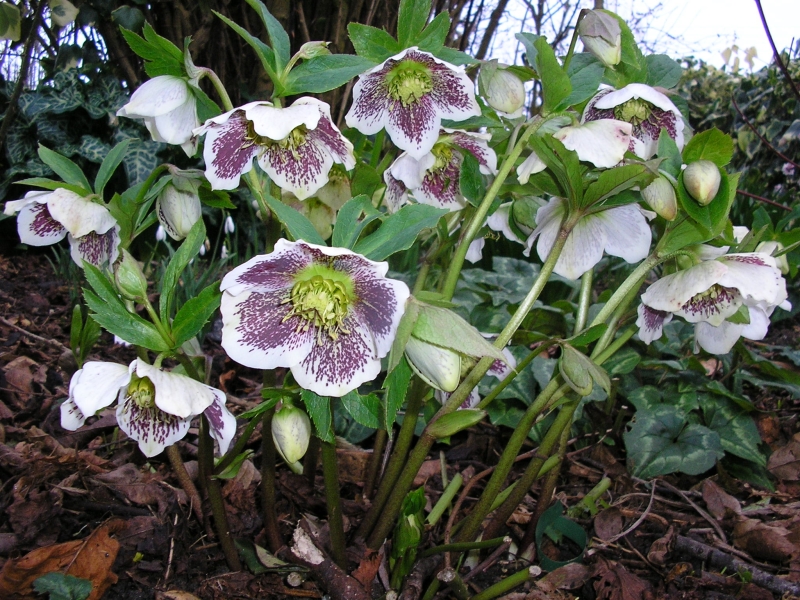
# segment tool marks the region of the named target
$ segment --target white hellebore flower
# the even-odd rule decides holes
[[[162,75],[153,78],[141,85],[132,95],[129,102],[117,111],[117,115],[134,119],[141,118],[155,141],[180,145],[189,157],[196,151],[196,140],[193,140],[193,130],[200,125],[196,107],[196,98],[185,78],[168,75]]]
[[[64,429],[74,431],[84,424],[85,419],[118,400],[116,415],[119,427],[131,438],[138,442],[140,450],[148,457],[154,456],[184,437],[188,431],[193,417],[204,413],[209,422],[211,435],[218,442],[220,454],[225,454],[236,430],[236,420],[225,406],[225,392],[197,382],[187,376],[163,371],[138,359],[128,366],[103,362],[88,362],[71,378],[69,398],[61,405],[61,424]]]
[[[219,287],[223,292],[221,311],[223,322],[222,346],[233,360],[250,367],[262,369],[288,367],[299,385],[320,395],[340,397],[378,376],[381,368],[381,359],[388,354],[410,293],[405,283],[387,278],[388,264],[369,260],[347,249],[314,245],[303,241],[290,242],[281,238],[271,254],[257,256],[227,274]]]
[[[372,135],[385,128],[393,143],[419,161],[431,151],[438,138],[442,119],[461,121],[482,114],[475,98],[474,85],[464,69],[438,59],[432,55],[412,47],[388,59],[378,66],[361,75],[353,87],[353,103],[345,118],[347,125],[367,135]]]
[[[655,218],[655,213],[645,211],[635,204],[628,204],[585,215],[573,228],[555,265],[554,272],[570,280],[578,279],[600,261],[604,251],[608,254],[620,257],[629,263],[635,263],[644,259],[649,253],[652,234],[646,219]],[[537,227],[527,240],[524,255],[529,256],[534,242],[538,237],[537,252],[543,262],[547,259],[559,233],[566,210],[566,201],[560,198],[553,198],[537,211],[536,221]]]
[[[249,103],[209,120],[195,131],[196,135],[206,135],[204,154],[206,166],[205,174],[213,189],[234,189],[239,186],[240,177],[251,170],[254,158],[259,165],[282,190],[289,191],[301,200],[313,195],[328,182],[331,169],[334,163],[342,164],[348,171],[356,165],[351,142],[344,137],[332,121],[328,104],[310,97],[297,99],[290,107],[281,108],[264,101]]]
[[[639,157],[646,160],[652,157],[657,151],[660,132],[663,127],[675,142],[680,151],[684,147],[684,122],[680,111],[667,96],[654,88],[641,83],[632,83],[619,90],[604,86],[586,106],[582,119],[584,123],[605,119],[617,119],[631,124],[633,128],[629,149]]]
[[[712,354],[726,354],[741,336],[753,340],[761,340],[766,336],[770,316],[777,306],[788,310],[792,307],[788,302],[785,282],[774,258],[766,253],[719,254],[723,249],[700,246],[701,256],[709,258],[689,268],[663,277],[650,286],[641,298],[642,302],[638,310],[639,337],[647,344],[661,337],[664,325],[676,315],[695,325],[695,351],[701,348]],[[738,312],[743,305],[749,313],[749,323],[734,323],[727,320]]]
[[[84,260],[98,267],[115,262],[119,255],[119,227],[115,219],[104,205],[63,188],[59,188],[53,191],[29,191],[22,200],[8,201],[5,205],[4,214],[11,216],[18,213],[17,226],[21,242],[33,246],[42,246],[54,244],[67,237],[71,248],[71,257],[82,268]]]

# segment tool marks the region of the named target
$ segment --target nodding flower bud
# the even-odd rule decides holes
[[[163,187],[156,201],[156,212],[159,222],[169,236],[178,241],[185,238],[202,215],[201,203],[197,191],[187,191],[186,185],[180,188],[171,181]]]
[[[328,48],[330,42],[318,41],[312,41],[303,44],[297,53],[297,58],[306,60],[318,56],[332,54]]]
[[[683,173],[683,182],[689,194],[702,206],[708,205],[714,198],[718,192],[721,181],[721,177],[718,166],[711,161],[703,159],[692,163],[687,166]]]
[[[147,281],[142,271],[140,264],[135,260],[131,254],[124,249],[121,249],[121,259],[117,262],[114,272],[115,281],[119,292],[126,300],[138,301],[146,297],[147,293]]]
[[[507,69],[500,68],[496,68],[491,75],[489,80],[486,84],[486,100],[491,107],[500,112],[512,118],[520,116],[525,99],[525,92],[523,83],[517,76]]]
[[[448,392],[454,391],[460,382],[461,374],[461,356],[455,351],[420,340],[412,336],[409,339],[405,348],[405,353],[412,368],[419,377],[434,388]]]
[[[309,418],[304,411],[290,404],[286,404],[273,416],[271,428],[274,444],[279,453],[294,473],[302,473],[302,465],[299,461],[303,458],[308,448],[311,435],[311,426]]]
[[[587,50],[607,66],[617,65],[621,59],[621,28],[616,18],[606,11],[598,10],[590,10],[579,23],[578,30],[581,40]]]
[[[667,220],[671,221],[675,219],[677,215],[677,201],[675,191],[671,183],[664,176],[659,176],[649,185],[641,191],[642,196],[645,201],[658,215]]]
[[[784,245],[777,241],[766,241],[758,244],[756,248],[756,252],[766,253],[774,257],[775,253],[784,250]],[[790,270],[786,254],[782,254],[779,256],[775,257],[776,263],[778,268],[783,275],[787,275]]]

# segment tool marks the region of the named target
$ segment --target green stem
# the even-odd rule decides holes
[[[428,273],[430,270],[431,264],[426,260],[422,262],[422,263],[419,269],[412,292],[412,295],[418,293],[424,289],[425,284]]]
[[[582,9],[577,19],[567,54],[564,59],[563,66],[564,72],[567,72],[568,68],[573,56],[578,38],[579,38],[578,29],[580,22],[588,12],[588,9]]]
[[[383,456],[384,449],[388,440],[388,431],[382,429],[378,429],[376,435],[370,459],[368,465],[362,494],[365,499],[371,497],[377,480]]]
[[[139,191],[135,200],[135,205],[138,206],[143,202],[146,195],[163,171],[168,169],[170,165],[166,164],[161,164],[155,168],[143,183]]]
[[[531,576],[531,566],[504,579],[472,597],[472,600],[492,600],[529,580]]]
[[[442,292],[446,300],[450,300],[455,292],[457,283],[469,246],[482,226],[490,208],[506,179],[510,174],[527,143],[528,138],[535,133],[542,124],[543,120],[536,120],[530,123],[504,161],[481,203],[476,210],[470,222],[463,232],[444,281]]]
[[[633,289],[638,290],[648,273],[656,266],[670,257],[668,256],[660,257],[652,255],[646,258],[628,277],[616,291],[592,321],[590,327],[603,323],[607,320],[629,293]]]
[[[261,476],[261,488],[263,517],[266,536],[271,552],[275,553],[284,545],[279,530],[277,516],[275,508],[276,503],[275,476],[276,451],[271,433],[271,424],[275,411],[274,407],[263,413],[261,421],[262,425],[262,432],[261,447],[262,451]]]
[[[426,550],[420,554],[420,558],[426,558],[440,553],[451,552],[462,552],[480,549],[494,548],[501,545],[507,540],[504,536],[492,539],[483,541],[464,543],[456,543],[440,545]]]
[[[593,288],[593,268],[584,273],[581,279],[581,286],[578,305],[576,313],[575,325],[573,335],[576,335],[584,329],[588,316],[588,311],[591,303],[591,299]]]
[[[254,418],[248,424],[248,425],[234,446],[223,456],[214,469],[215,474],[218,474],[224,471],[233,461],[238,455],[242,453],[252,434],[259,422],[259,420]]]
[[[476,408],[480,409],[484,409],[524,370],[536,357],[556,343],[554,339],[542,343],[525,357],[521,362],[517,364],[516,368],[499,383],[492,390],[488,395],[483,398]]]
[[[223,84],[217,75],[213,70],[206,68],[203,69],[203,74],[210,79],[221,100],[223,107],[226,112],[235,109],[228,94]]]
[[[347,569],[347,564],[345,552],[345,542],[342,511],[340,498],[338,469],[335,445],[329,442],[322,441],[321,450],[326,500],[328,511],[328,521],[330,533],[332,556],[335,563],[343,569]]]
[[[171,333],[167,329],[163,322],[160,318],[152,305],[147,298],[143,298],[143,304],[154,325],[166,343],[171,347],[174,345],[175,341]]]
[[[426,519],[428,525],[435,525],[443,515],[463,483],[463,476],[458,472],[447,485],[437,502],[434,506]]]

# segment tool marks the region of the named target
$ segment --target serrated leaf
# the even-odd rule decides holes
[[[515,33],[515,38],[522,43],[525,49],[525,59],[530,66],[536,69],[537,65],[536,61],[538,53],[535,43],[541,36],[525,32]]]
[[[206,230],[202,217],[194,225],[170,261],[162,279],[160,287],[159,310],[161,320],[166,325],[170,322],[171,314],[178,283],[182,274],[189,262],[197,256],[201,245],[205,242]]]
[[[317,436],[324,442],[333,443],[335,442],[331,416],[330,398],[321,396],[309,390],[304,389],[301,394],[301,398],[311,419],[314,424]]]
[[[400,45],[405,48],[417,45],[417,41],[427,21],[431,8],[431,0],[401,0],[399,7],[397,30],[397,38]]]
[[[132,141],[130,139],[122,141],[118,144],[105,156],[96,176],[94,185],[95,193],[102,197],[105,186],[113,174],[124,159],[127,150]]]
[[[272,48],[274,50],[276,62],[276,71],[281,72],[290,60],[290,55],[291,43],[288,35],[278,20],[274,17],[260,0],[247,0],[247,2],[259,15],[267,30]]]
[[[583,206],[589,206],[614,196],[623,191],[638,185],[643,187],[654,177],[644,164],[630,164],[603,170],[596,181],[590,184],[585,190],[583,200]]]
[[[38,154],[41,160],[46,164],[67,183],[75,185],[83,188],[85,194],[91,193],[91,187],[82,170],[74,162],[63,156],[41,145],[39,145]]]
[[[49,600],[85,600],[91,594],[93,586],[92,581],[85,579],[76,577],[59,572],[50,572],[35,579],[33,583],[34,590],[39,594],[49,594]]]
[[[289,74],[286,79],[283,95],[293,95],[305,93],[322,93],[340,87],[359,75],[375,66],[375,62],[360,56],[343,54],[320,55],[310,59],[295,67]]]
[[[374,394],[370,394],[366,396],[359,395],[357,391],[352,391],[340,398],[344,407],[356,422],[366,427],[374,429],[378,429],[382,427],[381,410],[381,404],[379,398]]]
[[[692,137],[686,145],[683,151],[683,162],[687,164],[701,160],[709,160],[714,163],[719,167],[723,167],[729,163],[733,155],[733,141],[731,137],[716,128],[713,128],[702,132]]]
[[[273,211],[283,225],[294,240],[303,240],[310,243],[325,246],[325,242],[308,219],[295,209],[265,194],[264,199],[269,208]]]
[[[736,191],[735,185],[739,174],[735,174],[730,178],[724,170],[720,169],[720,185],[716,196],[708,205],[702,206],[693,198],[689,194],[683,182],[683,172],[678,178],[677,196],[680,204],[689,216],[703,227],[708,230],[710,239],[717,236],[724,228]],[[734,186],[731,190],[730,180],[734,178]]]
[[[534,43],[537,53],[535,67],[542,83],[543,102],[542,107],[544,115],[558,110],[564,100],[568,98],[573,90],[569,77],[560,64],[547,40],[542,35]]]
[[[227,17],[215,11],[211,11],[218,17],[244,39],[255,51],[264,69],[275,85],[277,89],[282,89],[282,83],[278,78],[279,70],[274,50],[269,46]]]
[[[433,53],[441,50],[446,40],[451,24],[450,15],[446,12],[442,12],[437,15],[428,25],[421,34],[416,44],[420,50]]]
[[[191,298],[178,310],[172,325],[172,332],[175,339],[175,348],[179,346],[199,333],[211,316],[219,307],[222,295],[219,290],[219,282],[214,282],[201,291],[197,296]]]
[[[334,227],[331,242],[333,247],[338,247],[351,249],[356,243],[363,229],[370,223],[380,217],[382,213],[373,207],[370,197],[363,195],[359,195],[346,202],[338,212],[336,223]]]
[[[371,26],[354,23],[348,24],[348,34],[356,52],[359,56],[372,61],[377,64],[383,62],[388,58],[399,53],[402,48],[397,41],[389,34],[385,31]]]
[[[658,250],[661,255],[667,255],[686,247],[708,241],[712,237],[709,231],[704,227],[695,221],[687,218],[671,227],[666,233],[658,245]]]
[[[657,157],[665,159],[659,164],[659,169],[664,171],[677,178],[680,173],[683,162],[680,150],[678,149],[677,145],[666,129],[662,128],[659,135]]]
[[[564,107],[573,106],[581,103],[591,98],[596,94],[602,79],[605,69],[604,65],[592,55],[587,53],[580,53],[574,55],[568,69],[569,78],[572,89],[569,95],[562,103]]]
[[[577,154],[569,150],[558,140],[550,136],[540,136],[534,135],[529,139],[529,143],[539,158],[545,163],[560,186],[563,193],[558,195],[566,196],[571,205],[577,207],[582,205],[583,197],[583,174]]]
[[[379,261],[384,260],[393,254],[411,247],[421,231],[435,227],[439,219],[449,211],[422,204],[404,205],[398,212],[391,215],[383,221],[378,230],[357,243],[354,250],[372,260]]]

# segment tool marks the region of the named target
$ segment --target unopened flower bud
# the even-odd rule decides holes
[[[766,241],[758,244],[756,248],[756,252],[764,253],[774,257],[775,253],[784,250],[784,246],[782,243],[775,241]],[[786,254],[783,254],[775,258],[776,262],[778,268],[783,275],[787,275],[789,272],[789,266]]]
[[[273,416],[271,428],[274,444],[279,453],[294,473],[302,473],[302,466],[299,461],[303,458],[308,448],[311,434],[311,426],[309,418],[304,411],[292,405],[287,404]]]
[[[692,163],[687,166],[683,173],[683,179],[685,187],[691,196],[702,206],[708,205],[714,198],[717,194],[721,180],[719,169],[716,164],[709,160],[704,159]]]
[[[114,274],[117,287],[119,292],[125,299],[136,301],[145,298],[147,294],[147,281],[138,262],[134,259],[132,255],[123,248],[121,251],[121,260],[117,263]]]
[[[165,230],[163,226],[159,224],[159,225],[156,231],[155,237],[157,242],[164,242],[166,239],[167,235]]]
[[[590,10],[580,22],[578,31],[585,48],[607,66],[617,65],[621,59],[621,28],[616,18],[607,12],[600,10]]]
[[[201,217],[202,213],[201,203],[197,193],[182,190],[171,182],[166,184],[158,196],[156,204],[156,214],[161,225],[170,236],[177,241],[184,239]]]
[[[233,220],[231,216],[229,215],[228,215],[225,220],[224,226],[224,230],[226,234],[233,234],[235,230],[235,225]]]
[[[671,183],[664,176],[658,176],[652,183],[642,190],[641,194],[645,201],[658,215],[667,220],[671,221],[675,219],[677,215],[677,201],[675,191]]]
[[[301,59],[309,59],[318,56],[332,54],[328,48],[330,42],[318,41],[312,41],[303,44],[297,53],[297,57]]]
[[[496,110],[513,117],[518,116],[521,112],[525,99],[525,93],[523,82],[515,75],[511,72],[505,69],[497,68],[494,72],[486,87],[486,99],[489,105]]]
[[[405,353],[412,368],[419,377],[434,388],[448,392],[454,391],[460,382],[461,370],[461,356],[456,352],[418,339],[412,336],[409,339],[405,348]]]

